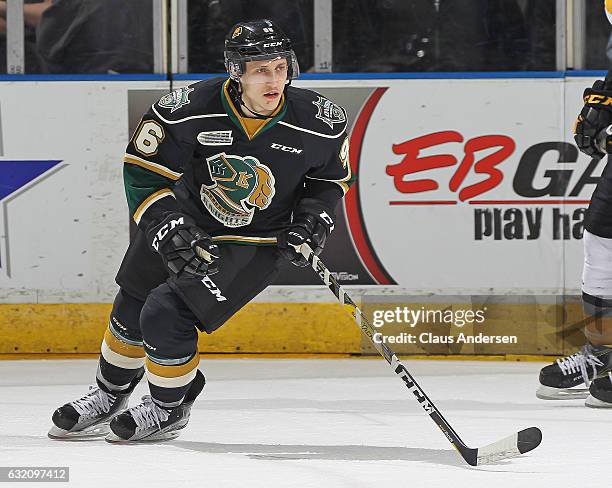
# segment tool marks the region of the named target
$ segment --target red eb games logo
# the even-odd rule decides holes
[[[394,144],[392,149],[395,154],[404,155],[403,159],[397,164],[386,166],[386,174],[393,177],[395,188],[402,193],[419,193],[439,189],[439,185],[434,179],[425,179],[405,180],[406,176],[423,171],[448,167],[457,167],[449,183],[449,189],[453,192],[459,191],[458,195],[459,201],[465,201],[489,191],[499,185],[504,177],[504,173],[496,168],[514,152],[516,145],[512,138],[502,135],[486,135],[473,138],[468,140],[463,147],[464,154],[460,164],[456,157],[450,154],[440,154],[429,156],[418,156],[422,150],[446,143],[463,143],[464,139],[458,131],[442,131],[414,138],[399,144]],[[485,179],[474,184],[462,187],[465,179],[470,171],[480,175],[484,175]],[[478,159],[477,152],[495,148],[494,152]]]

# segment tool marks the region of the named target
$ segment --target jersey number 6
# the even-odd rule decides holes
[[[139,152],[146,156],[150,156],[156,154],[159,145],[163,140],[165,136],[163,128],[156,122],[151,120],[147,121],[143,121],[137,130],[134,137],[134,145]]]

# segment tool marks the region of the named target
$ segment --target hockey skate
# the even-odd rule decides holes
[[[595,346],[588,343],[578,352],[559,360],[541,369],[539,379],[540,385],[536,393],[537,398],[548,400],[586,399],[589,395],[589,388],[595,379],[604,375],[607,379],[607,374],[612,368],[612,348],[605,346]]]
[[[592,408],[612,408],[612,372],[608,372],[607,374],[596,379],[590,384],[589,395],[585,401],[585,406]]]
[[[132,442],[149,442],[169,440],[177,437],[189,421],[191,407],[203,388],[205,383],[204,375],[198,370],[195,378],[183,401],[179,406],[172,408],[164,408],[155,403],[149,395],[142,397],[143,402],[129,409],[112,419],[110,426],[111,432],[106,436],[106,440],[111,443]]]
[[[90,386],[88,394],[77,400],[66,404],[59,408],[53,413],[52,420],[54,424],[48,433],[49,438],[62,440],[102,437],[108,434],[110,420],[127,407],[130,395],[144,375],[144,367],[131,383],[128,389],[121,392],[111,392],[97,386]]]

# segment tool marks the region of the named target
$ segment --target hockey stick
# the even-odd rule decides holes
[[[475,466],[489,463],[523,454],[536,448],[542,440],[542,433],[538,427],[527,428],[501,440],[480,448],[469,448],[450,425],[391,349],[384,343],[378,343],[373,339],[374,331],[373,327],[363,313],[318,257],[314,253],[309,245],[305,243],[295,249],[307,259],[311,266],[336,297],[341,304],[348,305],[352,308],[352,314],[357,324],[370,340],[378,352],[384,357],[396,374],[400,377],[407,387],[414,395],[418,402],[468,464]]]

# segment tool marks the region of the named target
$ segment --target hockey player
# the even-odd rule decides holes
[[[188,422],[191,406],[206,383],[198,368],[197,329],[211,334],[274,280],[286,260],[300,267],[308,263],[294,248],[307,241],[318,254],[334,228],[334,208],[352,182],[348,154],[347,119],[344,109],[315,92],[288,86],[299,74],[299,66],[289,39],[269,19],[240,23],[233,27],[225,40],[225,62],[229,77],[199,82],[161,97],[143,117],[128,145],[124,161],[124,179],[130,212],[139,229],[125,256],[116,279],[120,286],[101,348],[95,386],[86,395],[55,410],[50,436],[58,438],[107,435],[109,441],[157,440],[175,437]],[[145,372],[151,393],[139,404],[126,410],[129,396]]]
[[[583,237],[584,253],[582,296],[586,323],[585,332],[587,343],[580,351],[543,368],[540,373],[540,385],[536,395],[543,399],[561,399],[586,398],[585,406],[599,408],[612,407],[612,166],[609,160],[592,196],[585,220]],[[584,91],[584,106],[577,118],[574,130],[575,143],[582,152],[593,158],[601,158],[612,152],[612,71],[607,74],[605,81],[599,80]],[[612,2],[604,2],[608,18],[612,24]],[[589,389],[581,388],[584,383]]]

